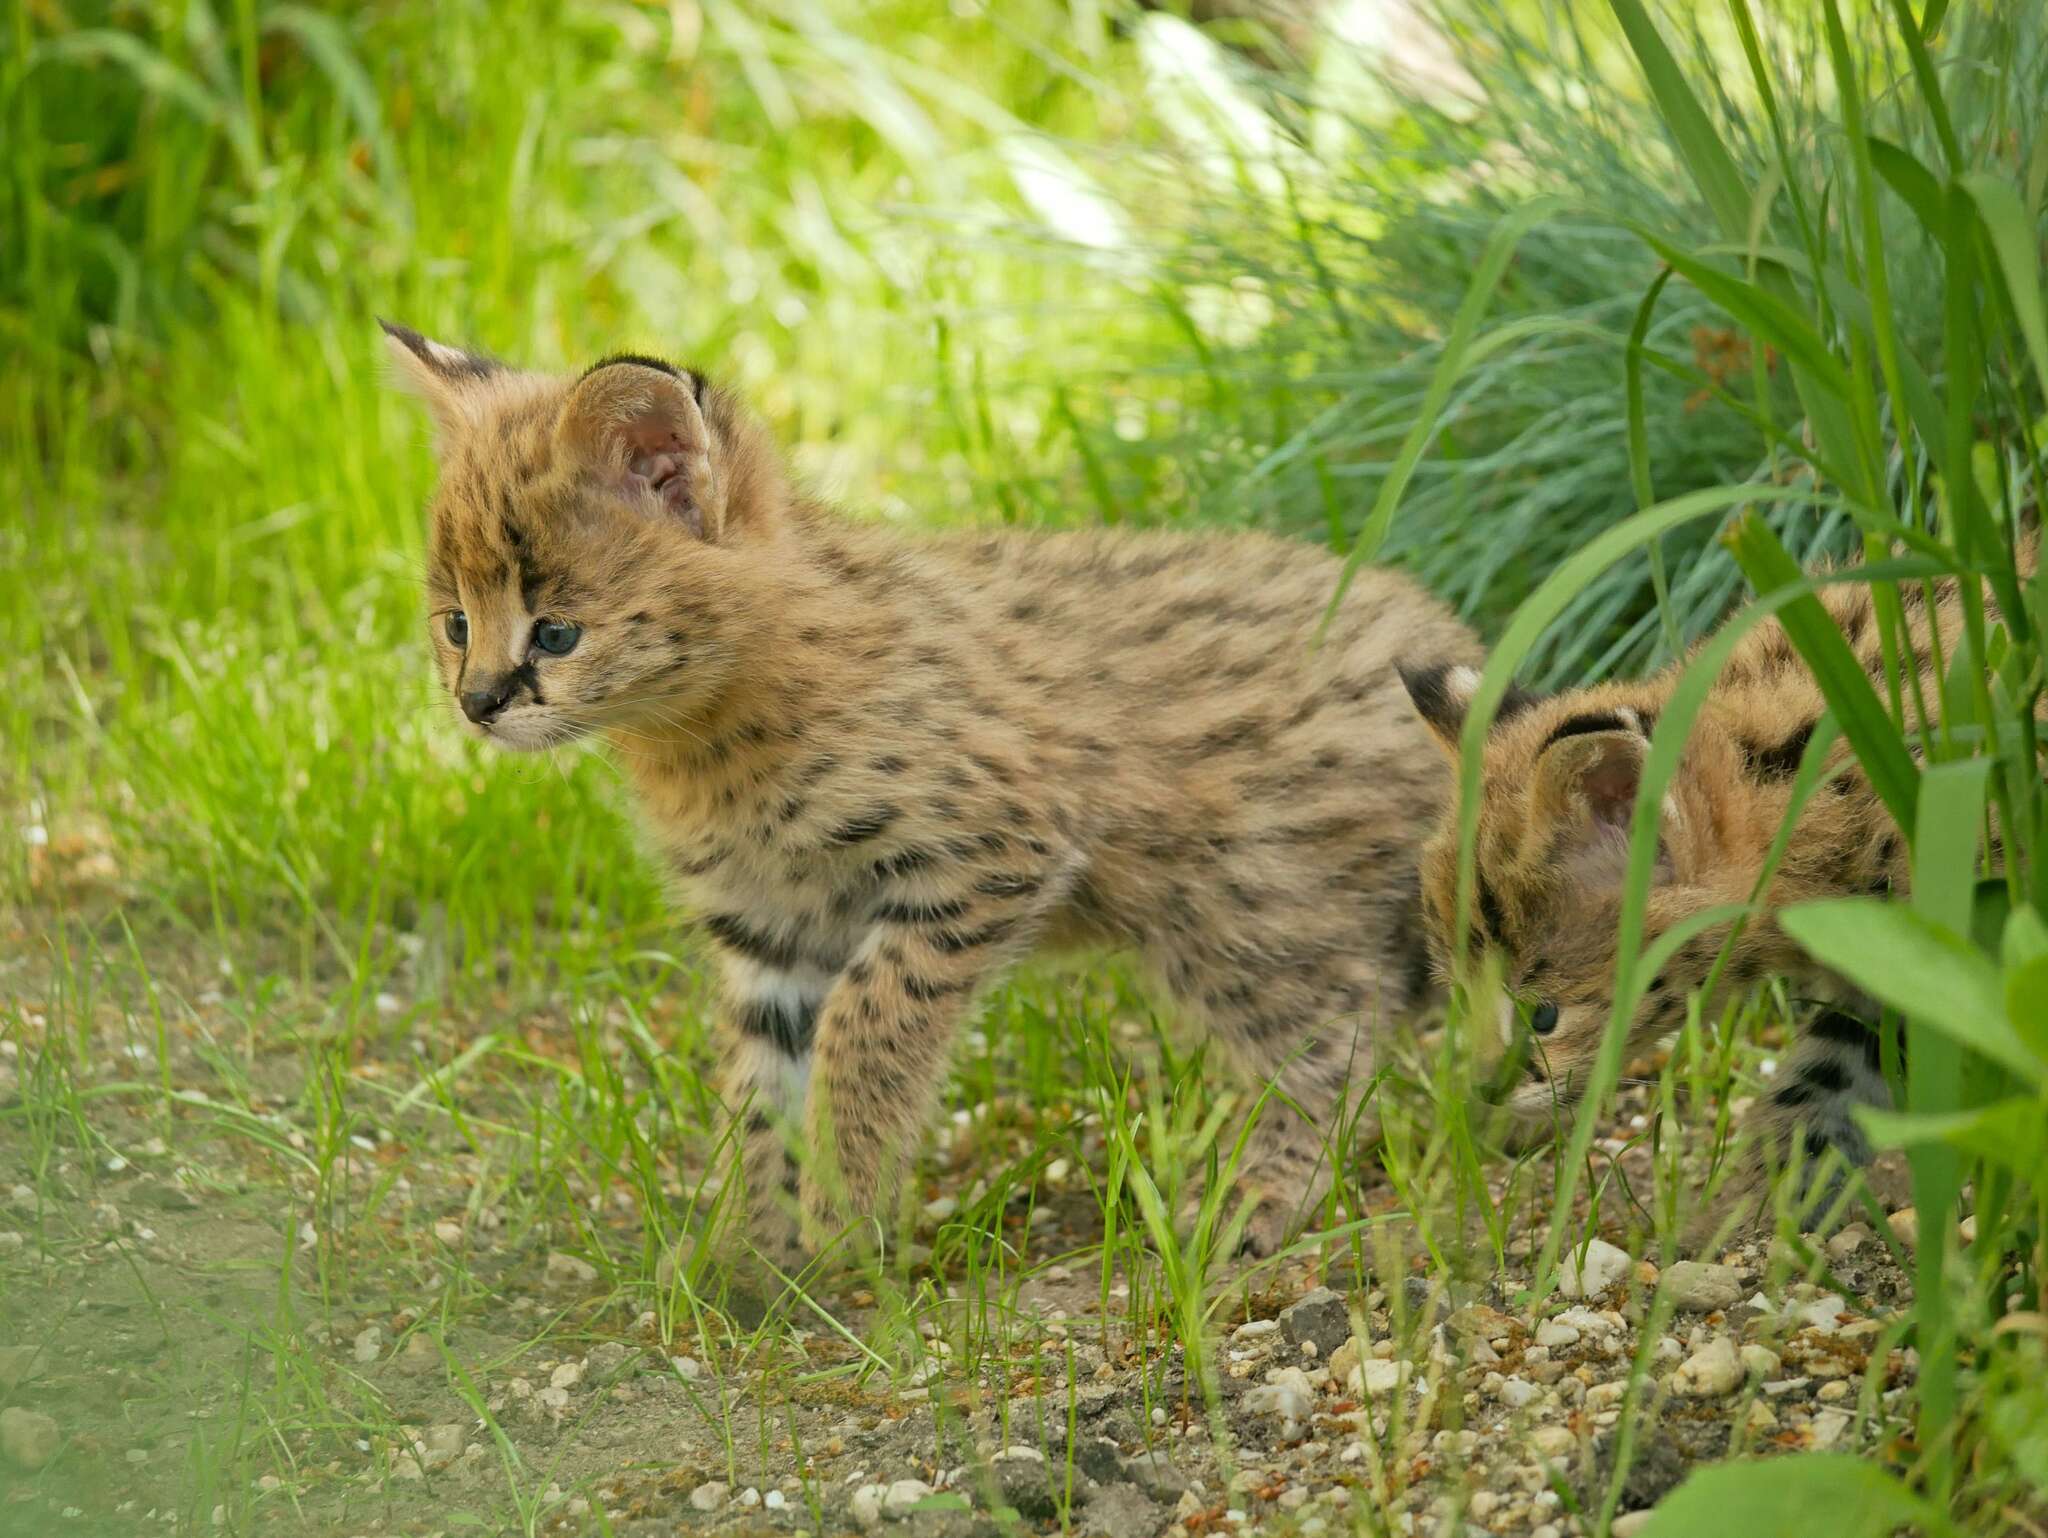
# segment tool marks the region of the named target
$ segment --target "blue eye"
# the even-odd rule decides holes
[[[1555,1030],[1559,1022],[1559,1008],[1554,1002],[1544,1001],[1535,1006],[1529,1017],[1530,1027],[1538,1036],[1546,1036]]]
[[[449,642],[458,649],[466,648],[469,632],[468,620],[464,611],[457,609],[451,611],[445,616],[444,629]]]
[[[581,627],[574,624],[544,619],[536,622],[533,633],[533,643],[540,651],[553,655],[565,655],[574,649],[580,639]]]

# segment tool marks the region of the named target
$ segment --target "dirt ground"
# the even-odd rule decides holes
[[[607,1183],[537,1195],[567,1164],[513,1177],[501,1165],[517,1142],[465,1122],[507,1110],[453,1091],[427,1119],[400,1034],[341,1063],[301,1042],[257,1052],[232,1099],[220,1094],[219,1034],[181,1024],[138,1044],[130,1009],[70,1031],[73,1067],[59,1075],[41,979],[19,963],[0,983],[18,1017],[0,1059],[0,1533],[558,1534],[1075,1532],[1112,1538],[1219,1533],[1583,1534],[1611,1492],[1621,1513],[1644,1511],[1700,1461],[1753,1451],[1879,1445],[1906,1429],[1893,1412],[1914,1360],[1896,1345],[1905,1286],[1897,1234],[1856,1223],[1801,1258],[1751,1241],[1697,1264],[1641,1260],[1643,1230],[1610,1195],[1603,1240],[1567,1266],[1559,1295],[1528,1302],[1535,1258],[1528,1225],[1506,1237],[1502,1266],[1474,1266],[1426,1243],[1301,1257],[1215,1289],[1207,1394],[1155,1310],[1130,1307],[1131,1267],[1102,1265],[1103,1210],[1083,1180],[1043,1180],[1034,1209],[1002,1215],[1019,1259],[995,1279],[918,1246],[893,1275],[840,1278],[752,1329],[694,1301],[639,1206]],[[1601,1150],[1610,1173],[1648,1190],[1647,1089],[1625,1090]],[[923,1172],[926,1242],[977,1177],[940,1151]],[[1400,1200],[1383,1173],[1360,1171],[1364,1207],[1394,1215]],[[374,1093],[385,1114],[359,1120],[319,1109]],[[341,1076],[334,1094],[307,1093],[308,1062]],[[662,1182],[680,1210],[688,1180]]]

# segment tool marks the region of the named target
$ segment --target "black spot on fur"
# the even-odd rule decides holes
[[[1571,716],[1552,729],[1545,739],[1545,746],[1575,736],[1611,731],[1636,731],[1636,725],[1616,712],[1589,712]]]
[[[1478,883],[1478,898],[1482,927],[1488,939],[1497,945],[1506,947],[1507,940],[1505,911],[1496,893],[1482,875]]]
[[[1880,1030],[1839,1010],[1826,1010],[1806,1028],[1815,1038],[1828,1041],[1860,1055],[1863,1061],[1874,1071],[1880,1070],[1882,1061],[1882,1035]]]
[[[966,902],[959,899],[910,899],[882,903],[873,910],[873,917],[877,922],[903,924],[931,924],[949,922],[965,915],[968,910]]]
[[[1035,875],[999,873],[984,877],[976,882],[975,889],[980,894],[999,897],[1018,897],[1029,896],[1038,891],[1042,884],[1041,878]]]
[[[900,808],[884,803],[839,826],[828,837],[828,843],[837,846],[850,846],[872,839],[885,830],[900,814]]]
[[[520,689],[524,689],[536,705],[546,703],[539,688],[537,671],[533,662],[527,661],[512,670],[507,677],[505,686],[507,700],[511,699]]]
[[[766,1041],[787,1057],[799,1058],[810,1050],[815,1031],[817,1007],[807,1002],[757,998],[744,1001],[735,1010],[735,1024],[740,1031],[755,1039]]]
[[[928,849],[912,847],[874,863],[870,868],[870,876],[879,881],[898,879],[930,866],[938,857]]]
[[[932,945],[942,952],[953,954],[990,945],[1002,940],[1016,927],[1017,921],[1013,916],[993,920],[974,930],[939,929],[930,936]]]
[[[747,958],[774,969],[786,970],[803,963],[807,958],[801,947],[753,928],[738,916],[715,912],[704,919],[704,927],[718,941]]]
[[[909,997],[920,1002],[933,1002],[945,997],[967,991],[971,985],[964,981],[959,981],[928,978],[914,973],[904,973],[901,979],[903,990]]]
[[[1753,773],[1767,781],[1789,780],[1795,776],[1816,726],[1815,722],[1807,722],[1775,746],[1763,747],[1753,744],[1744,744],[1744,754]]]

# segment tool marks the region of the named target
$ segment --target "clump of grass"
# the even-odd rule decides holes
[[[1772,1499],[1857,1504],[1874,1524],[1944,1523],[1947,1509],[1980,1516],[2041,1498],[2038,1474],[2012,1459],[2014,1426],[2038,1423],[2044,1408],[2009,1363],[2033,1358],[2013,1322],[2038,1307],[2043,1201],[2031,1130],[2015,1145],[1989,1129],[2040,1126],[2044,1075],[2038,1013],[2021,979],[2043,945],[2038,630],[2048,613],[2030,555],[2043,467],[2038,421],[2048,390],[2048,338],[2039,250],[2044,218],[2039,150],[2008,133],[2016,111],[2048,82],[2048,43],[2031,11],[1917,19],[1906,9],[1851,30],[1831,0],[1821,7],[1826,64],[1837,101],[1827,153],[1804,152],[1746,6],[1733,11],[1773,153],[1765,183],[1754,186],[1638,0],[1611,3],[1666,131],[1720,229],[1701,244],[1649,218],[1616,220],[1752,336],[1786,358],[1801,432],[1793,439],[1757,410],[1773,475],[1646,504],[1564,561],[1519,610],[1487,667],[1466,737],[1463,903],[1470,903],[1474,792],[1487,717],[1541,634],[1622,557],[1689,523],[1714,525],[1758,600],[1692,659],[1656,731],[1638,803],[1614,1014],[1594,1085],[1611,1091],[1638,992],[1682,934],[1645,934],[1658,804],[1713,676],[1747,626],[1777,614],[1826,694],[1829,710],[1914,850],[1911,903],[1852,897],[1787,912],[1788,933],[1905,1019],[1909,1049],[1898,1114],[1866,1119],[1875,1136],[1908,1152],[1920,1229],[1912,1325],[1920,1354],[1918,1444],[1897,1481],[1852,1462],[1815,1458],[1772,1475]],[[1946,573],[1960,576],[1965,633],[1932,698],[1863,672],[1812,593],[1830,580],[1871,584],[1883,622],[1896,627],[1900,588]],[[1847,573],[1804,575],[1761,511],[1791,495],[1839,507],[1860,531],[1869,563]],[[1595,1095],[1574,1124],[1544,1251],[1545,1272],[1567,1240],[1576,1178],[1600,1116]],[[1709,1479],[1652,1525],[1665,1535],[1725,1530],[1727,1480]],[[1892,284],[1926,252],[1939,252],[1938,306],[1894,308]],[[1639,453],[1648,433],[1641,395],[1625,399],[1629,440]],[[1976,1235],[1962,1243],[1956,1226],[1966,1188],[1977,1192]],[[1943,72],[1931,50],[1937,40],[1971,67]],[[1465,358],[1447,348],[1438,376],[1455,377]],[[1646,315],[1666,288],[1662,275],[1643,289]],[[1881,89],[1887,50],[1907,61]],[[1940,331],[1908,321],[1937,307]],[[1638,459],[1639,500],[1652,502]]]

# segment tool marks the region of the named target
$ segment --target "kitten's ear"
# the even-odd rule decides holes
[[[482,393],[478,387],[503,370],[494,359],[432,340],[411,329],[380,318],[396,377],[402,388],[426,401],[444,438],[476,422]]]
[[[1552,855],[1582,884],[1602,890],[1617,890],[1625,883],[1631,822],[1650,743],[1646,735],[1619,714],[1604,713],[1565,721],[1542,750],[1536,762],[1532,826],[1540,837],[1548,829]],[[1652,876],[1659,881],[1671,878],[1669,857],[1662,838]]]
[[[1469,706],[1481,678],[1477,670],[1467,665],[1442,663],[1423,665],[1399,663],[1396,668],[1416,711],[1453,764],[1459,762],[1461,736]],[[1493,715],[1491,725],[1496,728],[1536,704],[1537,697],[1512,684]]]
[[[655,360],[626,355],[604,360],[588,371],[569,393],[556,433],[567,452],[591,469],[616,481],[627,491],[652,498],[699,538],[715,543],[725,534],[726,478],[721,445],[700,404],[701,381]]]

